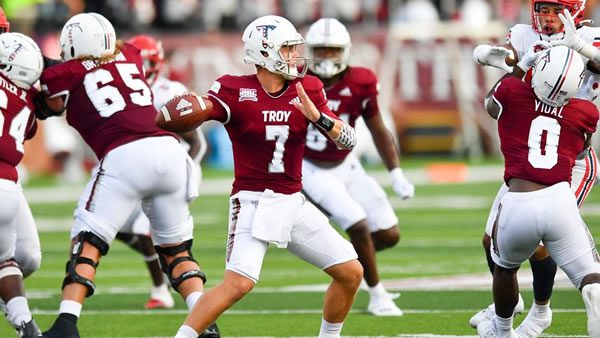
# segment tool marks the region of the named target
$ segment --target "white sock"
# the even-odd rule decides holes
[[[496,323],[496,328],[498,329],[499,333],[505,333],[510,331],[513,327],[513,316],[512,316],[508,318],[503,318],[496,315],[494,319]]]
[[[174,338],[197,338],[199,335],[194,329],[189,326],[185,325],[182,325],[179,329],[177,333]]]
[[[185,300],[189,311],[191,311],[195,305],[196,303],[203,294],[203,292],[199,291],[195,291],[197,292],[193,292],[186,297],[186,300]]]
[[[8,318],[11,324],[16,327],[24,322],[26,323],[32,320],[32,316],[30,310],[28,306],[28,302],[26,298],[22,296],[18,296],[13,298],[6,303]]]
[[[59,311],[59,313],[66,313],[74,315],[79,318],[81,313],[82,308],[82,304],[79,303],[75,301],[67,300],[62,300],[60,304]]]
[[[320,329],[319,338],[335,338],[340,337],[341,330],[343,325],[343,321],[342,323],[331,323],[327,322],[323,317],[321,327]]]
[[[377,298],[382,297],[386,295],[386,291],[382,283],[380,281],[379,283],[372,287],[369,287],[368,290],[369,294],[371,298]]]
[[[547,315],[549,312],[550,307],[549,303],[544,305],[540,305],[538,304],[534,302],[534,303],[531,310],[535,311],[535,312],[537,315],[542,317]]]

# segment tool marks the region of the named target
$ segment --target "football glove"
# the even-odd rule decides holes
[[[392,186],[394,191],[397,195],[403,199],[409,199],[414,197],[415,189],[414,185],[408,181],[403,172],[401,168],[394,168],[390,173],[392,180]]]
[[[541,54],[541,52],[552,47],[550,43],[546,41],[538,41],[529,47],[528,51],[526,53],[517,64],[519,68],[526,72],[534,65]]]
[[[513,71],[513,67],[507,65],[505,61],[506,57],[514,57],[513,51],[507,48],[501,46],[479,45],[473,50],[473,59],[477,62],[482,65],[495,67],[510,73]]]
[[[564,12],[558,14],[559,18],[564,26],[564,36],[562,40],[551,41],[551,46],[564,45],[576,51],[580,54],[589,59],[595,63],[600,63],[600,52],[597,48],[583,40],[578,33],[572,15],[568,10],[564,10]]]

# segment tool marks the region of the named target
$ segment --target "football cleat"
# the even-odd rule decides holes
[[[164,309],[173,308],[175,303],[167,285],[163,283],[163,285],[156,287],[152,287],[150,298],[145,305],[145,309]]]
[[[220,333],[216,323],[212,323],[202,334],[200,334],[198,338],[221,338]]]
[[[376,316],[403,316],[403,311],[395,304],[393,300],[386,295],[386,297],[372,297],[369,303],[367,310],[370,313]]]
[[[26,323],[24,322],[20,325],[16,327],[17,335],[18,338],[36,338],[40,336],[41,332],[35,321],[32,318],[32,320]]]
[[[552,319],[552,312],[550,308],[548,308],[548,311],[543,315],[538,314],[533,308],[531,309],[526,317],[516,330],[516,332],[520,338],[535,338],[541,335],[541,333],[551,325]]]
[[[582,291],[582,295],[586,309],[588,318],[587,326],[588,328],[588,333],[591,338],[600,338],[600,284],[595,283],[593,284],[589,284],[583,287]]]
[[[50,329],[44,332],[38,337],[49,338],[80,338],[80,336],[76,325],[71,321],[67,319],[63,318],[59,315]]]
[[[495,306],[492,302],[487,308],[480,311],[474,315],[470,318],[469,323],[472,328],[478,328],[479,324],[486,321],[490,321],[494,318],[495,314]],[[520,293],[518,302],[514,310],[514,315],[521,314],[524,310],[524,302]]]
[[[492,317],[492,320],[482,322],[477,326],[477,330],[479,337],[488,338],[492,338],[499,337],[496,326],[495,320]],[[511,329],[508,337],[513,338],[519,338],[519,337],[514,330],[515,329]]]

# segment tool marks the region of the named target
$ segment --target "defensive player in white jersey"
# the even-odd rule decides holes
[[[160,267],[159,259],[150,236],[150,222],[143,212],[140,205],[135,210],[115,237],[122,241],[136,251],[143,255],[151,277],[153,285],[150,294],[150,298],[144,306],[148,309],[173,308],[174,301]],[[165,62],[163,49],[161,43],[148,35],[141,34],[132,37],[126,42],[140,49],[147,81],[151,88],[153,95],[153,101],[155,108],[159,109],[169,100],[176,96],[188,91],[186,87],[179,82],[169,80],[160,74]],[[195,131],[178,134],[184,140],[190,156],[197,166],[199,174],[201,169],[199,164],[206,150],[206,141],[201,131]]]
[[[566,9],[575,13],[575,21],[582,38],[591,43],[600,40],[600,29],[582,25],[585,0],[532,0],[531,5],[531,24],[517,24],[509,32],[506,47],[481,45],[474,50],[473,55],[476,61],[484,65],[493,66],[523,77],[528,81],[531,77],[531,73],[523,74],[522,69],[529,69],[534,60],[535,51],[531,50],[532,46],[541,41],[550,42],[564,39],[564,26],[557,15]],[[552,314],[549,305],[557,265],[542,246],[540,245],[530,260],[533,275],[534,303],[526,318],[517,329],[519,336],[536,337],[551,324]],[[579,155],[572,172],[571,188],[575,194],[579,207],[583,203],[596,179],[598,163],[594,150],[591,146]],[[592,101],[597,97],[599,91],[598,84],[600,80],[600,68],[584,56],[580,56],[587,65],[583,84],[576,97]],[[495,265],[491,258],[490,247],[490,237],[498,207],[498,203],[508,190],[508,186],[502,185],[496,197],[488,217],[483,243],[490,271],[493,271]],[[472,317],[470,321],[471,326],[475,327],[482,321],[491,319],[495,313],[493,304]],[[524,308],[521,297],[515,310],[520,313]]]
[[[34,108],[33,97],[39,92],[33,86],[38,80],[43,68],[43,60],[39,48],[32,39],[20,33],[3,33],[0,37],[0,109],[0,177],[0,243],[0,299],[7,319],[16,330],[18,337],[33,338],[39,335],[40,331],[32,317],[25,294],[23,282],[24,274],[17,259],[16,253],[20,232],[26,231],[29,224],[20,224],[24,221],[33,224],[27,202],[23,196],[22,189],[18,182],[18,173],[16,167],[23,157],[24,151],[23,142],[34,136],[37,126],[33,112]],[[28,217],[23,217],[25,210]],[[21,225],[27,228],[20,229]]]
[[[256,74],[237,76],[225,75],[216,80],[207,94],[214,106],[207,119],[223,122],[232,142],[235,168],[235,178],[230,199],[229,230],[226,252],[226,269],[223,281],[209,290],[198,302],[177,333],[176,338],[194,338],[219,316],[249,292],[259,280],[264,257],[270,243],[284,249],[327,273],[332,279],[324,298],[323,315],[319,338],[339,338],[343,323],[353,303],[363,272],[352,245],[333,229],[324,215],[302,195],[302,162],[309,123],[315,124],[341,148],[352,149],[356,141],[353,128],[336,117],[328,108],[322,83],[317,77],[302,74],[299,70],[307,58],[302,56],[299,49],[305,40],[287,19],[269,14],[250,23],[243,34],[245,62],[256,66]]]
[[[394,247],[399,241],[398,219],[383,189],[373,178],[367,175],[359,160],[348,149],[340,149],[311,124],[308,131],[303,166],[303,192],[348,234],[364,269],[364,278],[369,288],[370,299],[367,310],[376,316],[399,316],[403,314],[393,300],[394,295],[387,293],[380,281],[376,261],[376,251]],[[354,127],[358,118],[363,118],[370,132],[381,157],[392,178],[392,188],[403,199],[413,198],[414,186],[407,180],[399,166],[399,155],[392,136],[384,124],[377,100],[379,85],[376,75],[370,69],[347,65],[351,44],[350,35],[343,24],[332,18],[322,18],[311,25],[305,38],[310,59],[309,74],[317,76],[324,84],[329,106],[333,113]]]

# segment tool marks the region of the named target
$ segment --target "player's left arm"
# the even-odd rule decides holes
[[[330,112],[326,105],[324,97],[319,99],[325,102],[325,104],[319,104],[323,111],[320,111],[310,98],[304,89],[300,81],[296,85],[296,89],[300,102],[293,102],[294,107],[301,111],[308,120],[324,131],[329,138],[339,147],[345,149],[352,149],[356,144],[356,137],[354,129],[344,121],[336,118],[334,114]]]
[[[207,148],[206,140],[203,136],[202,132],[197,130],[193,130],[191,131],[177,134],[189,145],[188,155],[195,161],[199,163],[205,155]]]

